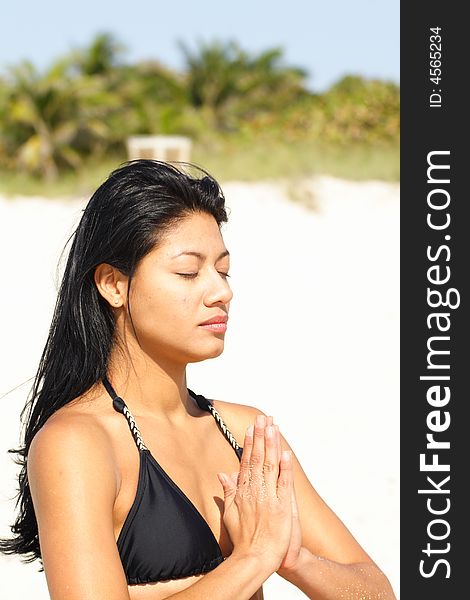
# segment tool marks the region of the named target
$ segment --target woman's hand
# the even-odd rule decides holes
[[[297,566],[302,544],[302,535],[296,499],[294,482],[293,481],[292,490],[292,528],[290,542],[288,549],[277,572],[280,576],[284,577],[294,570]],[[274,427],[276,440],[278,459],[280,459],[281,449],[281,438],[278,425],[274,425],[272,416],[268,416],[266,419],[266,426],[271,425]]]
[[[285,577],[294,570],[297,566],[302,545],[302,536],[299,517],[294,484],[292,484],[292,491],[291,495],[292,507],[292,528],[290,542],[285,555],[277,571],[280,576]],[[273,416],[267,416],[265,424],[266,428],[270,425],[274,427],[275,440],[277,457],[278,464],[281,457],[281,445],[279,427],[273,424]],[[238,471],[231,474],[232,487],[236,488],[238,477]]]
[[[289,546],[280,566],[277,571],[278,574],[283,577],[294,570],[297,566],[302,545],[302,535],[297,504],[296,499],[294,483],[293,481],[291,497],[292,507],[292,525],[291,536]],[[280,436],[277,424],[275,427],[278,440],[279,448],[280,450]]]
[[[223,520],[234,546],[233,554],[258,557],[267,563],[274,573],[281,565],[291,544],[292,524],[292,497],[293,481],[292,460],[290,451],[281,452],[279,434],[272,425],[266,426],[266,417],[258,414],[255,424],[247,428],[239,473],[230,475],[219,472],[218,477],[224,489],[224,511]]]

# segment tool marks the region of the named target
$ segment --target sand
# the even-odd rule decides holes
[[[398,598],[399,590],[399,185],[380,182],[350,182],[327,177],[316,177],[296,184],[231,182],[223,185],[231,217],[222,231],[232,259],[231,285],[234,292],[224,352],[219,358],[188,366],[188,387],[209,397],[253,405],[274,416],[316,490],[337,514],[390,579]],[[61,251],[79,219],[87,199],[0,198],[0,247],[3,265],[0,307],[2,340],[0,390],[2,417],[0,427],[0,534],[6,535],[13,519],[16,467],[6,450],[19,444],[19,414],[30,388],[47,335],[56,296],[56,266]],[[43,573],[38,573],[39,563],[24,565],[15,557],[0,557],[1,596],[13,600],[49,598]],[[264,585],[266,600],[306,598],[298,589],[274,574]]]

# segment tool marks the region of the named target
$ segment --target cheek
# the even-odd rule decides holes
[[[148,273],[142,273],[134,289],[134,294],[131,298],[131,311],[137,325],[138,320],[140,328],[148,330],[153,329],[157,326],[162,331],[174,331],[177,326],[194,320],[195,315],[198,311],[198,295],[195,290],[188,289],[187,283],[162,274],[157,275]]]
[[[169,286],[162,286],[143,289],[137,304],[135,300],[135,309],[131,306],[131,310],[135,310],[137,319],[141,327],[145,329],[151,329],[156,326],[162,331],[175,331],[184,321],[190,321],[192,316],[192,298],[187,292],[176,289]]]
[[[188,322],[192,321],[197,313],[197,305],[195,302],[195,300],[186,294],[187,295],[180,296],[172,302],[172,306],[169,308],[175,316],[180,322]]]

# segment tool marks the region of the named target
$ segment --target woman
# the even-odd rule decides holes
[[[20,513],[12,530],[16,537],[1,542],[1,551],[41,559],[52,600],[197,599],[262,600],[262,584],[275,571],[313,599],[352,598],[394,599],[390,583],[341,522],[316,493],[272,417],[251,406],[207,399],[186,387],[186,365],[222,354],[232,292],[228,284],[229,256],[219,228],[227,219],[222,192],[211,176],[193,177],[163,162],[138,159],[116,169],[91,198],[78,225],[69,254],[50,331],[29,402],[20,476]]]

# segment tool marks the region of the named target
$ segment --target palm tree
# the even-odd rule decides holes
[[[66,74],[66,63],[56,64],[42,76],[30,62],[24,62],[10,71],[9,90],[6,105],[4,124],[5,143],[12,153],[16,166],[51,180],[57,177],[61,167],[78,168],[82,161],[81,150],[89,143],[89,139],[106,136],[106,126],[103,118],[106,113],[103,101],[104,93],[100,84],[91,78],[79,77],[72,78]]]
[[[153,133],[173,133],[178,127],[178,123],[188,107],[185,84],[183,78],[161,64],[157,61],[143,61],[133,65],[120,67],[119,71],[110,83],[110,89],[120,98],[121,110],[113,115],[113,128],[120,136],[138,133],[146,134]]]
[[[304,87],[304,80],[307,74],[302,68],[286,67],[282,64],[283,51],[279,48],[270,49],[254,57],[249,55],[234,41],[224,42],[215,41],[208,44],[200,42],[196,51],[192,52],[182,41],[178,43],[185,57],[188,94],[190,102],[196,107],[206,111],[214,124],[218,129],[231,128],[238,121],[260,111],[282,109],[289,103],[299,98],[306,93]]]
[[[111,34],[99,34],[83,50],[74,50],[58,60],[43,75],[29,62],[22,63],[10,71],[5,87],[0,85],[0,114],[3,132],[0,142],[0,153],[5,157],[11,157],[8,166],[22,169],[50,180],[56,178],[62,169],[78,169],[85,157],[92,154],[98,157],[105,152],[123,152],[127,135],[135,133],[172,132],[176,129],[187,107],[186,87],[182,78],[155,61],[128,65],[117,62],[123,48]]]
[[[111,33],[107,32],[103,32],[97,34],[85,49],[73,51],[70,56],[71,62],[79,71],[83,75],[91,76],[96,75],[106,76],[110,74],[114,69],[120,65],[119,57],[124,54],[126,47]]]

